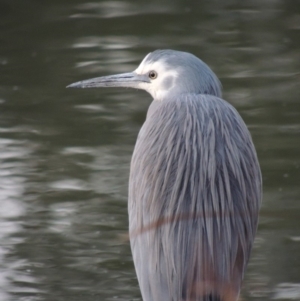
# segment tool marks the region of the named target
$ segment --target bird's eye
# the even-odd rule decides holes
[[[157,77],[157,73],[154,71],[150,71],[148,75],[150,79],[156,79]]]

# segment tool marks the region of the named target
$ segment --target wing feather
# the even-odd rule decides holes
[[[256,230],[261,199],[261,174],[256,154],[249,131],[236,110],[224,100],[210,95],[183,95],[175,99],[168,99],[160,102],[156,101],[150,106],[146,120],[139,134],[132,159],[129,188],[129,221],[131,246],[136,270],[144,301],[168,300],[172,301],[185,300],[203,301],[213,294],[225,301],[234,298],[238,295],[244,272],[248,261]]]

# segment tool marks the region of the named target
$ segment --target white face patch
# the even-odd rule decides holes
[[[134,72],[138,74],[147,74],[151,71],[155,71],[157,74],[157,78],[150,81],[150,83],[140,83],[138,88],[145,90],[153,96],[154,100],[162,100],[175,85],[176,79],[178,77],[178,73],[174,70],[170,69],[163,60],[157,61],[151,63],[147,62],[147,57],[151,54],[149,53],[143,60],[139,66]]]

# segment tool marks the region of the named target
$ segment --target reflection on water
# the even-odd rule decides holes
[[[280,283],[275,290],[274,300],[275,299],[284,299],[299,300],[300,298],[300,284],[286,283]]]
[[[24,231],[22,223],[22,219],[26,214],[26,204],[21,201],[24,196],[26,181],[26,173],[31,169],[26,162],[18,158],[29,158],[31,152],[26,142],[18,140],[10,139],[0,138],[0,164],[1,168],[0,173],[0,239],[1,243],[0,248],[0,300],[9,300],[9,294],[12,286],[15,291],[21,290],[24,293],[36,293],[40,291],[33,286],[40,281],[33,275],[31,275],[29,268],[29,260],[18,256],[14,256],[20,244],[24,243],[24,239],[21,235]],[[15,128],[9,131],[0,128],[0,132],[15,132]],[[24,284],[29,287],[20,288]]]
[[[145,92],[130,90],[66,90],[66,85],[79,80],[97,76],[134,70],[147,52],[159,48],[170,48],[193,52],[209,64],[221,79],[224,89],[224,97],[236,107],[248,124],[258,151],[263,173],[264,197],[259,230],[244,284],[243,300],[300,300],[300,201],[300,159],[299,48],[300,10],[293,1],[200,2],[192,1],[137,3],[133,1],[109,1],[87,2],[79,0],[71,3],[44,0],[42,4],[17,1],[0,3],[0,22],[2,42],[0,46],[0,278],[0,301],[7,300],[141,300],[127,239],[127,185],[130,159],[135,140],[151,99]]]

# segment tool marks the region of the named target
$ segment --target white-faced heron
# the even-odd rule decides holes
[[[217,77],[207,65],[192,54],[170,50],[156,50],[146,56],[137,69],[130,73],[95,78],[72,84],[68,87],[82,88],[105,87],[127,87],[143,89],[150,93],[154,99],[148,110],[146,120],[139,133],[132,158],[129,185],[129,230],[131,247],[137,276],[144,301],[234,301],[238,298],[243,277],[248,262],[258,223],[258,214],[261,201],[262,186],[261,173],[255,149],[249,131],[237,111],[227,102],[221,98],[221,85]]]

